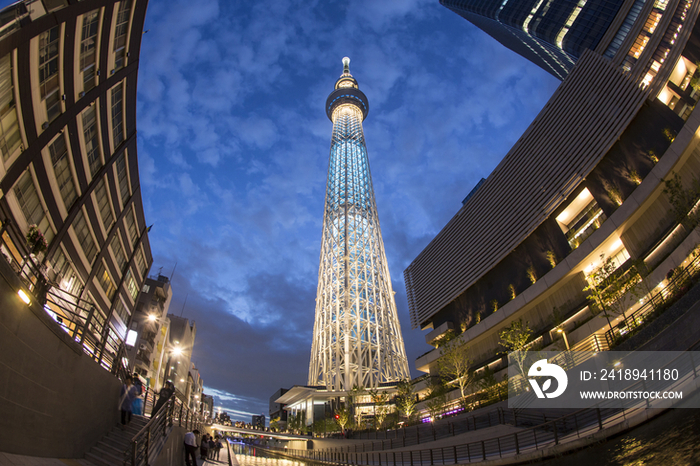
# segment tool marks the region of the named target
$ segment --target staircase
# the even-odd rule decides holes
[[[147,423],[149,419],[142,416],[134,416],[124,431],[121,424],[117,425],[106,435],[85,455],[85,459],[96,466],[122,466],[128,457],[124,453],[130,451],[130,441]]]

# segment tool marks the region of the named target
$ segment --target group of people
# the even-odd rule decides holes
[[[142,394],[144,390],[143,385],[137,374],[133,376],[127,376],[121,389],[119,405],[121,412],[121,424],[123,430],[131,421],[132,414],[144,415]],[[184,442],[187,466],[197,466],[196,451],[200,449],[200,459],[205,460],[219,461],[220,450],[223,446],[221,439],[218,435],[214,437],[206,433],[197,445],[197,438],[200,434],[198,430],[194,430],[185,435]],[[154,417],[173,395],[176,389],[171,381],[166,381],[152,410],[151,417]]]
[[[143,386],[141,381],[137,375],[127,376],[121,389],[119,406],[121,411],[121,424],[123,430],[131,422],[132,414],[141,415],[143,414],[143,400],[141,396],[143,392]]]
[[[121,389],[120,396],[119,407],[121,411],[121,422],[123,430],[130,423],[132,415],[144,415],[144,401],[142,395],[144,391],[143,384],[136,373],[132,376],[127,376]],[[166,381],[161,390],[151,413],[151,417],[154,417],[173,395],[176,390],[172,382]]]
[[[200,459],[205,460],[219,461],[219,457],[220,451],[223,445],[219,436],[217,435],[214,437],[208,434],[204,434],[201,439],[199,447],[200,451]],[[199,436],[199,431],[195,429],[191,432],[186,433],[184,438],[185,454],[185,458],[187,466],[197,466],[196,452],[197,450],[197,436]]]
[[[208,460],[206,459],[214,460],[218,461],[220,451],[223,446],[218,435],[213,438],[210,434],[205,434],[201,440],[200,447],[200,451],[201,459]]]

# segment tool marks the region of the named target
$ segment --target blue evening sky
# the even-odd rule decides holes
[[[420,330],[411,330],[402,272],[457,211],[463,199],[482,176],[486,178],[552,95],[559,81],[510,51],[435,0],[276,0],[254,1],[196,0],[150,0],[144,30],[139,77],[137,122],[141,184],[154,261],[150,274],[174,272],[171,312],[195,320],[198,329],[192,358],[204,379],[205,390],[232,418],[249,422],[252,414],[268,414],[269,397],[280,388],[306,384],[313,327],[325,188],[332,125],[324,113],[324,103],[342,69],[341,57],[351,57],[350,70],[369,99],[370,109],[364,128],[382,231],[412,376],[417,376],[414,360],[429,349]]]

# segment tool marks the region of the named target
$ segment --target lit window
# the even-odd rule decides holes
[[[112,279],[103,261],[100,261],[98,268],[96,272],[96,277],[106,295],[111,302],[116,292],[116,288]]]
[[[125,276],[124,282],[125,280],[127,290],[134,301],[135,301],[138,295],[139,290],[137,285],[130,270],[128,270]]]

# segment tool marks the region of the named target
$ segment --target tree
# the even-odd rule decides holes
[[[426,406],[430,414],[432,420],[436,420],[438,416],[443,409],[447,402],[447,391],[445,385],[440,377],[430,377],[428,385],[428,392]]]
[[[683,225],[688,231],[692,231],[700,222],[700,212],[694,207],[700,197],[700,181],[694,178],[688,188],[684,188],[682,182],[680,175],[674,173],[672,179],[667,179],[663,180],[665,185],[663,191],[669,198],[671,205],[671,212],[673,213],[675,221]]]
[[[470,369],[474,363],[470,356],[470,348],[458,339],[454,339],[441,347],[441,355],[437,362],[437,366],[441,377],[457,385],[460,391],[460,404],[466,409],[466,394],[468,388],[474,381],[474,372]]]
[[[415,411],[416,399],[413,386],[409,380],[405,380],[398,383],[397,388],[398,392],[396,396],[395,403],[398,410],[409,420]]]
[[[342,405],[337,409],[335,413],[336,417],[336,421],[342,430],[345,430],[345,428],[350,422],[352,418],[350,410],[346,405]]]
[[[530,339],[532,332],[527,322],[523,323],[522,319],[511,322],[511,324],[499,333],[500,343],[509,357],[517,366],[519,372],[525,380],[526,377],[524,367],[528,351],[526,344]]]
[[[274,432],[276,432],[280,430],[280,417],[275,417],[270,420],[270,429]]]
[[[618,265],[613,256],[606,259],[604,254],[600,254],[601,264],[590,273],[587,278],[589,285],[583,289],[589,293],[587,298],[598,307],[598,313],[606,318],[611,329],[612,329],[610,318],[619,315],[625,316],[625,312],[636,299],[634,293],[631,293],[640,281],[640,276],[636,268],[632,267],[625,272],[618,272]]]
[[[500,395],[499,391],[498,382],[492,370],[487,366],[484,370],[478,382],[479,389],[483,391],[486,395],[489,400],[498,397],[500,400]]]
[[[306,416],[304,411],[299,411],[301,412],[292,413],[288,415],[288,420],[287,424],[288,430],[293,433],[301,433],[305,425],[305,420]]]
[[[388,396],[386,391],[379,391],[377,388],[368,390],[368,391],[373,403],[374,414],[375,428],[377,429],[381,428],[382,425],[387,414],[387,408]]]
[[[634,262],[632,267],[634,268],[639,277],[639,281],[636,286],[632,288],[632,292],[636,298],[640,301],[646,297],[648,298],[653,310],[657,310],[658,303],[653,299],[653,293],[655,286],[649,283],[648,276],[651,271],[645,262],[643,258],[639,258]]]
[[[362,419],[361,421],[362,414],[358,408],[359,400],[358,402],[359,397],[365,395],[366,391],[363,387],[355,385],[351,390],[351,394],[349,398],[354,420],[356,426],[361,426]]]

